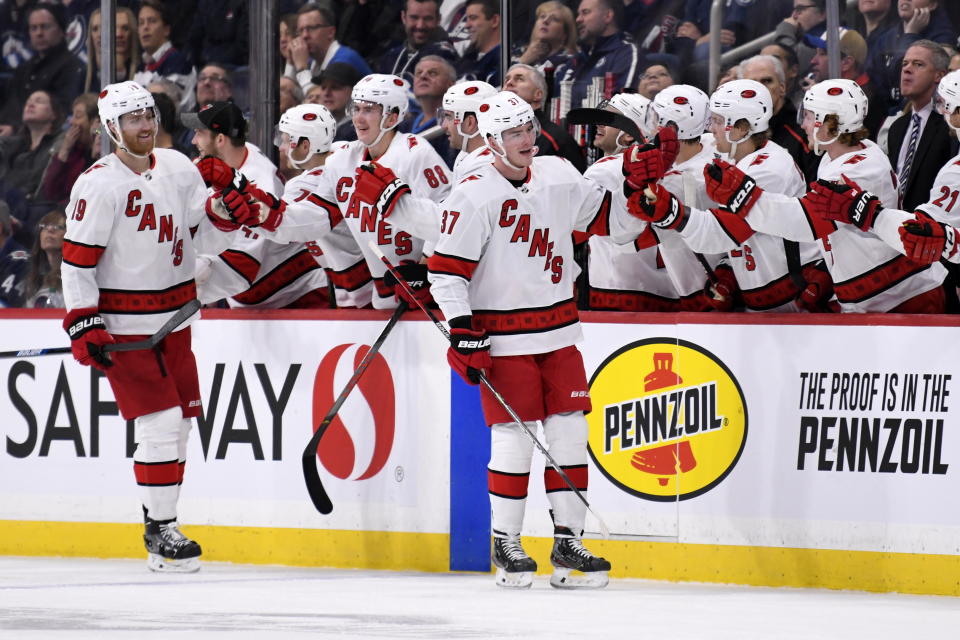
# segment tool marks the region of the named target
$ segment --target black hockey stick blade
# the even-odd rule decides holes
[[[154,334],[145,340],[125,343],[113,343],[104,345],[103,351],[107,352],[140,350],[151,349],[161,342],[164,338],[199,310],[201,305],[198,299],[194,299],[184,305]],[[0,359],[66,354],[71,353],[72,347],[65,347],[26,349],[0,352]]]
[[[333,504],[322,483],[316,461],[317,450],[322,437],[338,413],[342,405],[362,376],[388,336],[402,315],[408,308],[406,301],[401,301],[394,311],[388,322],[374,343],[367,352],[355,370],[353,374],[323,419],[317,427],[302,453],[302,465],[305,484],[312,502],[317,511],[325,515],[332,512]]]
[[[645,136],[640,132],[639,128],[633,120],[621,114],[595,108],[577,108],[569,111],[566,118],[567,124],[601,125],[616,128],[630,135],[638,142],[645,140]]]

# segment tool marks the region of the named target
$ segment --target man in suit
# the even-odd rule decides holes
[[[890,161],[897,174],[902,209],[910,211],[929,200],[930,190],[938,171],[956,152],[956,140],[950,136],[947,124],[934,108],[933,97],[938,83],[948,70],[949,58],[941,45],[927,40],[919,40],[906,50],[901,70],[901,93],[908,101],[908,111],[891,125],[888,139]]]

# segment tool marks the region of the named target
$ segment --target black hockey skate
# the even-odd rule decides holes
[[[531,588],[533,575],[537,569],[537,562],[529,557],[522,547],[519,534],[510,535],[494,530],[494,536],[492,560],[496,568],[496,584],[501,587],[512,588]]]
[[[556,526],[554,546],[551,555],[551,562],[554,567],[554,572],[550,580],[551,587],[560,588],[603,588],[609,583],[608,572],[612,567],[606,559],[594,555],[583,546],[580,535],[575,535],[568,527]]]
[[[188,538],[180,531],[176,520],[161,522],[147,518],[145,526],[144,542],[148,553],[147,565],[150,570],[157,572],[172,572],[189,573],[198,571],[200,567],[199,558],[201,554],[201,548],[199,544]]]

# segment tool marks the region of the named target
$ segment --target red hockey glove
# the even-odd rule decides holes
[[[745,217],[764,191],[756,185],[755,180],[734,165],[716,158],[713,163],[705,165],[703,171],[706,183],[706,190],[709,197],[733,213]]]
[[[412,193],[410,187],[398,178],[392,169],[374,162],[362,164],[356,171],[356,181],[354,196],[363,202],[373,205],[383,218],[388,218],[399,197],[405,194]]]
[[[286,205],[285,201],[257,187],[256,183],[249,183],[244,193],[248,198],[248,203],[251,209],[257,213],[257,222],[247,226],[259,226],[269,231],[275,231],[282,221]]]
[[[106,331],[103,321],[96,308],[78,308],[70,311],[66,314],[63,325],[71,340],[71,347],[74,358],[83,366],[93,366],[98,369],[104,370],[113,365],[108,353],[103,351],[103,346],[115,342],[112,336]]]
[[[622,170],[627,188],[628,196],[634,191],[644,189],[648,184],[659,181],[673,164],[679,151],[679,146],[674,128],[664,127],[658,134],[653,141],[642,145],[634,144],[624,152]]]
[[[430,291],[430,286],[427,275],[428,271],[426,264],[409,262],[398,264],[396,270],[404,280],[407,286],[413,293],[412,297],[398,283],[392,271],[387,271],[384,278],[385,284],[393,288],[397,300],[405,300],[410,308],[418,308],[418,301],[425,306],[433,301]]]
[[[479,384],[479,374],[491,370],[493,362],[489,352],[490,348],[490,339],[485,330],[473,330],[471,318],[467,316],[455,318],[450,321],[450,338],[451,344],[447,356],[449,364],[467,383],[475,385]]]
[[[251,204],[247,196],[235,189],[229,187],[222,192],[223,205],[229,214],[232,222],[250,227],[257,227],[260,223],[260,213],[259,208],[255,203]]]
[[[811,190],[800,199],[808,213],[823,219],[853,224],[865,232],[871,229],[877,216],[883,209],[877,197],[869,191],[864,191],[854,182],[843,176],[844,183],[840,184],[822,179],[811,183]]]
[[[809,312],[814,313],[826,312],[830,311],[829,302],[834,293],[833,281],[824,263],[821,259],[815,263],[804,266],[800,272],[806,284],[796,299],[799,306]]]
[[[630,214],[659,228],[666,229],[678,229],[683,227],[686,222],[687,214],[682,203],[671,193],[660,184],[652,183],[644,191],[636,191],[628,198],[627,209]]]
[[[235,187],[242,192],[244,189],[243,183],[246,179],[221,159],[213,156],[206,156],[197,161],[197,167],[206,185],[215,189],[222,190],[236,181]]]
[[[923,264],[930,264],[937,261],[941,258],[951,258],[957,251],[957,244],[956,229],[951,226],[942,224],[922,212],[917,211],[914,219],[905,221],[900,228],[899,232],[906,256],[916,262]]]
[[[720,265],[715,268],[714,273],[716,280],[708,280],[704,292],[707,303],[716,311],[732,311],[739,301],[739,287],[731,267],[727,265]]]

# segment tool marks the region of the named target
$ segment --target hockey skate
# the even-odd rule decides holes
[[[554,546],[551,555],[551,562],[554,567],[554,571],[550,581],[552,587],[564,589],[587,588],[603,588],[609,583],[608,572],[612,566],[606,559],[594,555],[584,547],[579,535],[575,535],[568,527],[556,526]]]
[[[494,536],[492,560],[496,568],[496,585],[507,588],[531,588],[533,576],[537,569],[537,562],[527,555],[521,544],[519,534],[510,535],[494,530]]]
[[[190,573],[199,571],[201,550],[200,545],[187,537],[180,532],[176,520],[162,523],[148,518],[145,527],[144,541],[148,554],[147,566],[153,572]]]

